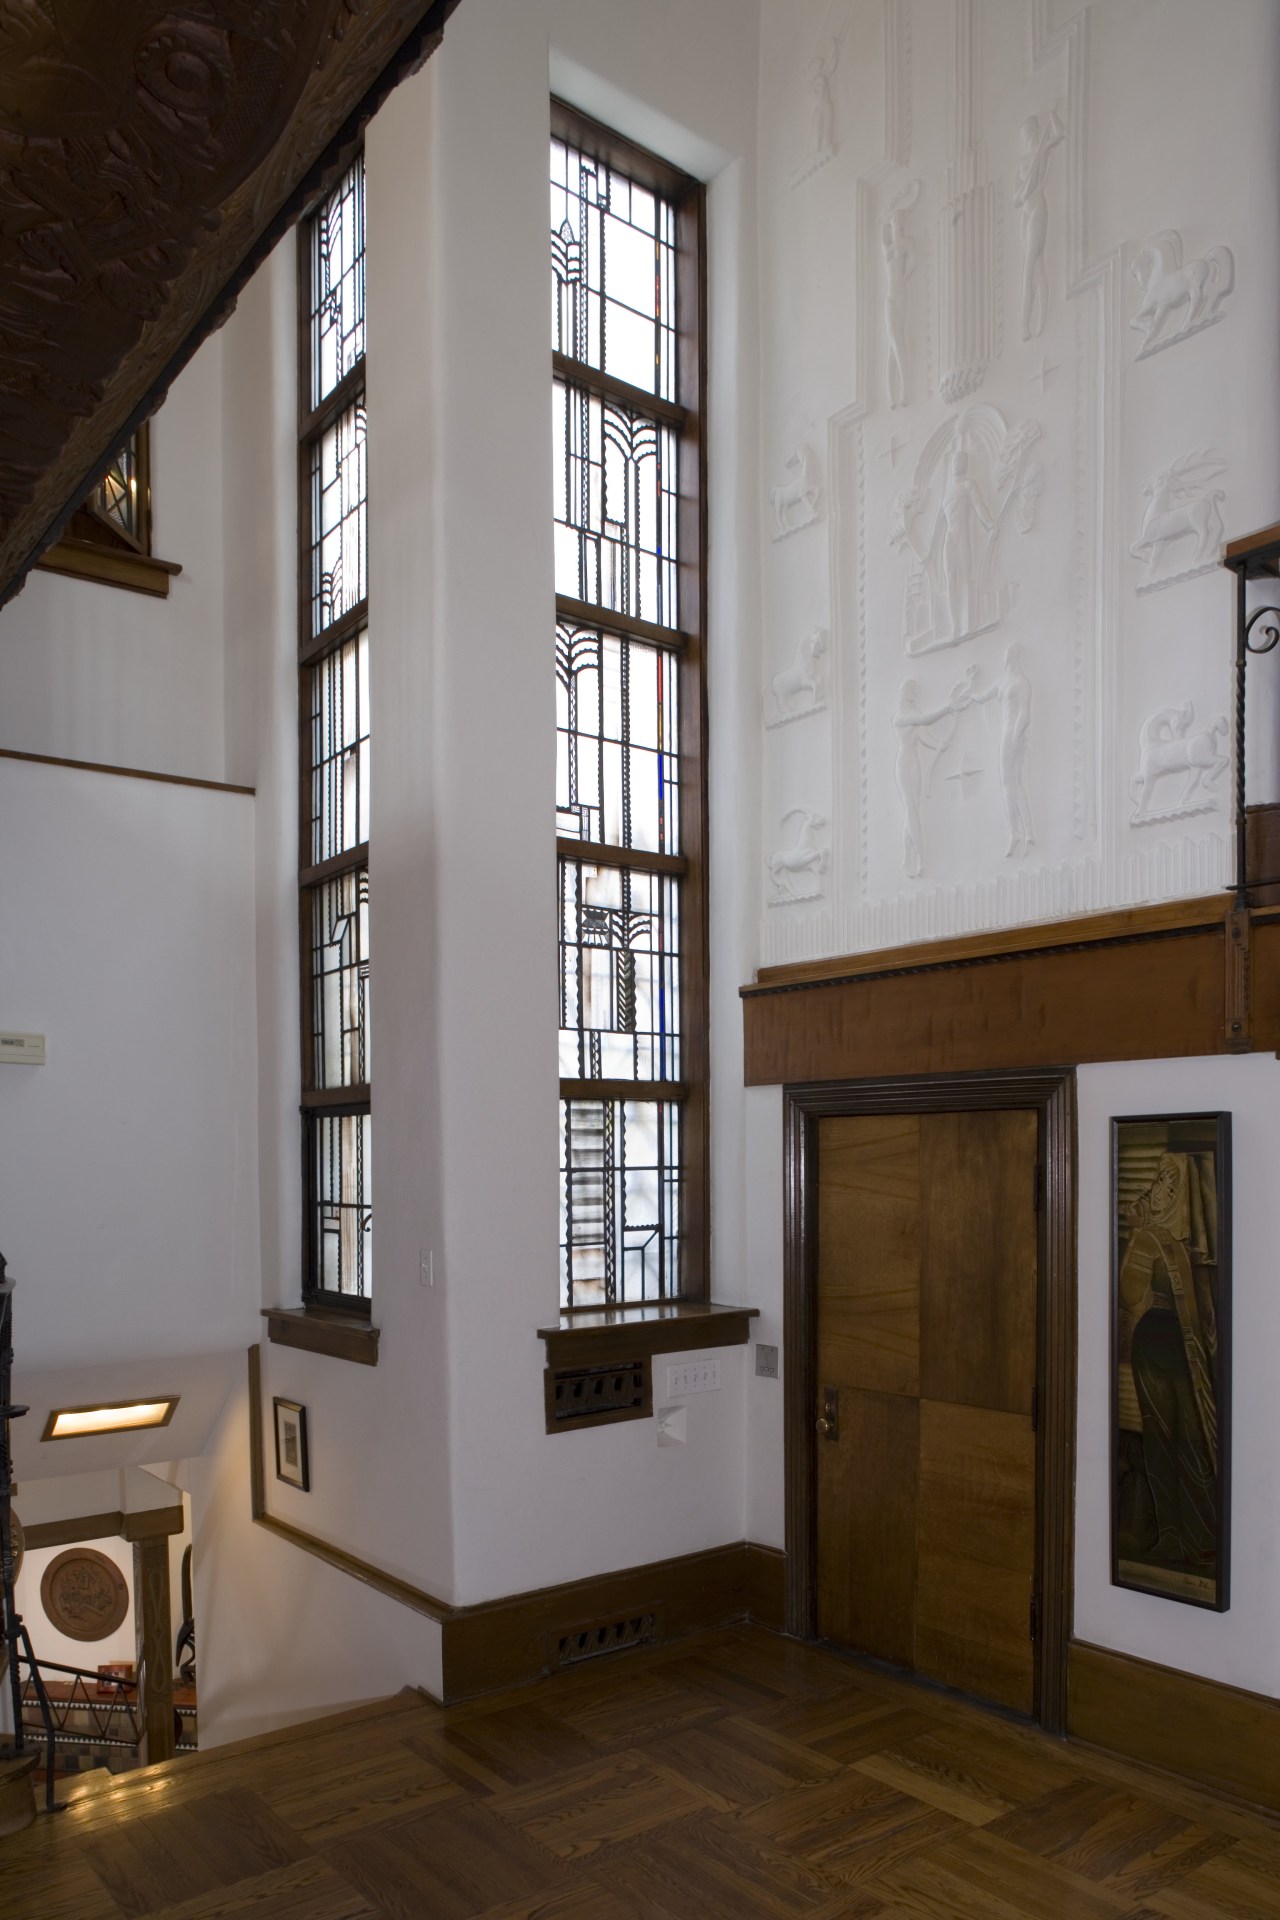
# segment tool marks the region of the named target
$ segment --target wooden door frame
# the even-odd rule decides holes
[[[786,1631],[803,1639],[817,1638],[817,1491],[815,1411],[817,1404],[817,1126],[823,1118],[1010,1108],[1034,1109],[1038,1116],[1038,1151],[1042,1176],[1038,1222],[1039,1282],[1037,1353],[1036,1590],[1039,1602],[1034,1717],[1048,1732],[1067,1732],[1067,1656],[1071,1630],[1076,1409],[1076,1110],[1074,1069],[1060,1068],[798,1084],[784,1087],[784,1282],[786,1557]]]

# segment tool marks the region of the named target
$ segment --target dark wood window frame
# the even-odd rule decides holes
[[[371,1322],[371,1294],[340,1294],[317,1285],[321,1262],[317,1242],[316,1133],[321,1120],[372,1113],[372,1090],[368,1082],[330,1087],[317,1087],[313,1025],[314,899],[318,888],[347,874],[368,871],[369,843],[366,839],[315,865],[313,843],[312,670],[368,627],[368,593],[316,635],[314,631],[313,526],[313,455],[329,428],[364,399],[366,357],[363,352],[318,405],[312,402],[312,222],[332,187],[309,207],[297,226],[298,363],[297,368],[298,445],[297,502],[299,785],[298,840],[299,1027],[301,1072],[302,1242],[302,1307],[265,1309],[269,1340],[361,1364],[377,1364],[379,1331]],[[364,160],[360,151],[343,171]]]
[[[170,579],[182,571],[181,565],[156,558],[151,551],[151,510],[152,476],[149,421],[144,421],[132,437],[136,443],[138,536],[131,536],[94,503],[102,484],[101,479],[77,508],[60,537],[35,563],[43,570],[158,597],[168,597]]]
[[[1067,1731],[1067,1658],[1071,1635],[1075,1441],[1076,1330],[1075,1071],[1063,1068],[789,1085],[784,1088],[784,1246],[786,1631],[804,1639],[817,1637],[816,1601],[817,1213],[818,1121],[827,1116],[1032,1107],[1039,1115],[1040,1217],[1040,1301],[1037,1360],[1037,1603],[1036,1720],[1049,1732]]]
[[[680,447],[677,510],[677,626],[665,628],[557,594],[557,616],[665,647],[679,659],[681,849],[678,859],[565,840],[557,844],[557,860],[585,857],[599,866],[636,867],[655,873],[678,871],[681,883],[681,1079],[674,1084],[627,1083],[624,1096],[641,1100],[660,1093],[680,1100],[682,1108],[682,1186],[678,1294],[668,1302],[564,1309],[557,1325],[539,1331],[564,1366],[570,1350],[581,1344],[595,1357],[648,1344],[656,1325],[682,1324],[681,1338],[689,1347],[736,1343],[746,1336],[740,1316],[731,1319],[709,1299],[708,964],[705,629],[706,625],[706,347],[705,191],[702,184],[559,100],[551,101],[551,134],[667,200],[675,210],[677,405],[562,355],[553,353],[553,377],[567,386],[602,393],[677,429]],[[561,1080],[561,1098],[618,1097],[623,1084]]]

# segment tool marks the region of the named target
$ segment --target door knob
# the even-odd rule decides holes
[[[833,1436],[836,1431],[836,1423],[825,1416],[819,1416],[816,1422],[816,1429],[819,1434],[825,1437]]]
[[[825,1386],[822,1393],[822,1410],[815,1422],[816,1430],[821,1437],[828,1440],[839,1440],[839,1389],[833,1386]]]

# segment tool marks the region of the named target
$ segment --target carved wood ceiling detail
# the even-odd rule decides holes
[[[0,0],[0,458],[0,599],[9,597],[139,412],[156,403],[200,337],[212,308],[223,319],[242,273],[339,134],[351,134],[380,101],[384,84],[430,54],[458,0],[137,0],[122,8],[82,0]]]

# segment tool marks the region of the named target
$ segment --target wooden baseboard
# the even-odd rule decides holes
[[[1194,1780],[1202,1785],[1280,1812],[1280,1701],[1073,1640],[1068,1663],[1068,1730],[1072,1737]]]
[[[560,1641],[581,1631],[644,1620],[646,1641],[660,1643],[748,1618],[773,1627],[781,1625],[784,1556],[775,1550],[743,1542],[456,1610],[442,1621],[443,1695],[448,1704],[484,1692],[525,1684],[555,1670],[561,1664]]]
[[[780,1631],[784,1615],[784,1553],[746,1541],[471,1606],[454,1606],[321,1539],[276,1518],[267,1511],[262,1412],[261,1349],[256,1343],[247,1350],[250,1500],[253,1522],[297,1549],[321,1559],[349,1577],[441,1623],[443,1696],[446,1703],[540,1679],[561,1664],[559,1640],[587,1628],[609,1628],[644,1619],[646,1642],[664,1642],[733,1622],[749,1620]]]

